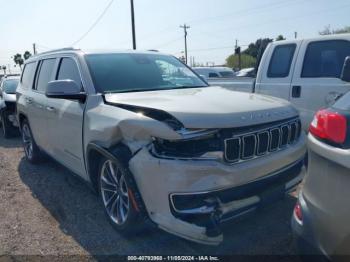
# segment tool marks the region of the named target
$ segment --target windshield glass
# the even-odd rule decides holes
[[[95,85],[98,91],[103,93],[147,91],[169,89],[203,87],[208,85],[187,67],[175,58],[171,56],[152,54],[139,54],[121,53],[119,54],[96,54],[86,55],[86,59]]]
[[[10,94],[14,94],[16,93],[16,89],[19,81],[18,79],[12,79],[10,80],[5,80],[3,85],[3,89],[5,93]]]

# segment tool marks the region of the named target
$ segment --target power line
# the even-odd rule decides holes
[[[293,16],[275,19],[270,20],[262,23],[257,23],[240,26],[233,27],[215,31],[216,37],[220,37],[216,34],[218,33],[222,33],[231,31],[235,30],[235,34],[237,29],[245,29],[251,27],[255,27],[277,22],[282,21],[293,20],[312,16],[317,15],[321,13],[325,13],[335,11],[341,8],[342,10],[345,6],[346,7],[350,5],[348,4],[345,5],[336,7],[337,8],[330,9],[326,9],[318,10],[318,12],[315,12],[301,15],[297,16]],[[196,32],[192,34],[195,35],[209,35],[213,32],[204,32],[196,33]]]
[[[285,0],[283,1],[275,2],[268,5],[264,4],[264,5],[257,6],[250,8],[242,9],[232,12],[217,16],[207,17],[191,20],[188,22],[193,23],[199,23],[199,22],[203,23],[203,21],[208,22],[208,20],[212,20],[215,19],[215,20],[229,17],[231,18],[236,14],[241,14],[243,13],[245,15],[248,13],[246,12],[257,11],[255,10],[259,11],[264,9],[268,9],[268,10],[275,6],[281,5],[283,8],[283,5],[284,3],[295,4],[296,1],[294,0]]]
[[[101,20],[107,12],[109,8],[110,8],[114,1],[115,0],[111,0],[100,15],[90,27],[83,35],[70,45],[72,46],[76,45],[78,43],[86,37],[94,28]]]
[[[241,9],[231,13],[213,17],[200,18],[198,19],[190,20],[191,23],[198,23],[202,21],[205,21],[201,23],[201,24],[209,22],[213,19],[219,19],[227,17],[232,17],[232,15],[237,14],[242,14],[243,12],[244,16],[242,17],[246,16],[247,12],[256,10],[265,9],[269,9],[272,7],[276,6],[278,7],[274,8],[283,7],[283,5],[282,4],[290,2],[289,4],[294,4],[297,2],[294,0],[291,3],[291,0],[283,0],[285,1],[281,1],[273,3],[269,5],[263,5],[251,8]],[[155,35],[166,32],[171,32],[171,29],[175,26],[168,26],[166,27],[165,27],[161,30],[147,34],[141,37],[140,39],[144,40],[149,38]],[[237,16],[233,17],[237,19]],[[123,43],[127,41],[124,41],[120,43]],[[298,0],[301,1],[305,1],[303,0]],[[276,5],[281,5],[279,6]]]

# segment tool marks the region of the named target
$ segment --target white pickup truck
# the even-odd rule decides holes
[[[307,130],[315,112],[322,107],[326,107],[333,103],[338,97],[350,90],[350,83],[341,79],[345,58],[350,55],[350,34],[337,35],[323,36],[311,39],[280,41],[269,44],[262,57],[255,81],[246,79],[228,80],[213,81],[209,80],[210,84],[220,85],[227,88],[240,91],[253,92],[282,98],[290,101],[300,112],[304,130]]]

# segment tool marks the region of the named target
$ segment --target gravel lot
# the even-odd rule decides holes
[[[157,229],[148,229],[141,234],[133,237],[126,237],[114,231],[105,218],[102,208],[95,194],[68,170],[53,161],[49,160],[38,166],[34,166],[26,162],[19,137],[5,141],[0,134],[0,255],[53,255],[57,256],[72,255],[87,255],[97,259],[99,255],[172,255],[228,255],[232,254],[249,255],[261,254],[266,255],[280,255],[279,259],[286,261],[298,261],[293,247],[290,225],[290,220],[295,200],[292,196],[288,197],[274,206],[246,217],[225,228],[224,243],[217,247],[210,247],[189,242],[176,237]]]

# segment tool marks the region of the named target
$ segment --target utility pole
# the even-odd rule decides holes
[[[184,33],[185,49],[185,63],[187,64],[188,59],[187,48],[187,29],[188,29],[191,27],[185,24],[182,27],[182,25],[179,27],[184,29]]]
[[[33,52],[35,56],[37,54],[36,45],[37,44],[33,43]]]
[[[238,56],[238,67],[240,71],[241,69],[241,49],[238,45],[238,41],[236,38],[235,49],[235,54],[239,55]]]
[[[131,16],[132,32],[133,48],[135,51],[136,49],[136,40],[135,25],[134,8],[134,1],[132,0],[130,0],[131,8]]]

